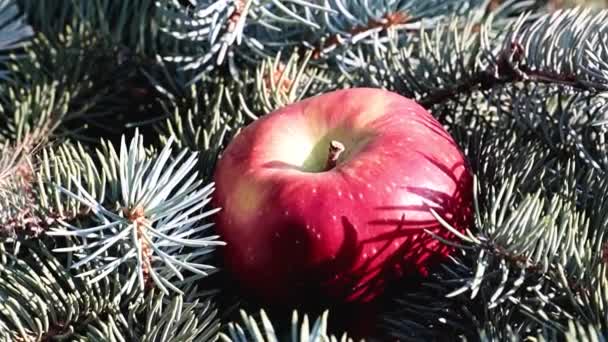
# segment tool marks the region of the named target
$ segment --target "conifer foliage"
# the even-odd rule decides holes
[[[225,245],[213,228],[213,216],[219,209],[209,205],[215,188],[211,178],[218,156],[238,130],[277,108],[331,90],[362,86],[388,89],[419,101],[449,130],[467,156],[475,175],[475,223],[454,242],[441,241],[455,246],[457,253],[423,279],[409,279],[390,290],[368,340],[434,340],[493,341],[533,339],[547,341],[604,341],[608,335],[608,43],[608,11],[602,5],[569,7],[566,2],[550,0],[122,0],[0,0],[0,341],[346,341],[354,338],[347,327],[333,325],[333,311],[279,313],[250,302],[224,282],[222,267],[216,252]]]

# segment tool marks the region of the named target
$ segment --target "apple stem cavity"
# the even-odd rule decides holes
[[[325,168],[325,172],[332,169],[337,165],[337,161],[342,152],[345,150],[345,146],[340,142],[336,140],[332,140],[329,145],[329,151],[327,160]]]

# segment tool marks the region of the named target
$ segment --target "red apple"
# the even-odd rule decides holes
[[[472,217],[472,176],[463,155],[452,138],[429,113],[415,102],[392,92],[368,87],[335,91],[303,100],[266,115],[244,128],[230,143],[219,160],[214,177],[216,185],[214,205],[223,209],[216,215],[216,228],[227,245],[222,250],[226,268],[245,290],[265,301],[289,303],[305,300],[306,294],[312,293],[343,302],[367,302],[382,292],[389,280],[413,272],[424,273],[430,265],[448,254],[452,250],[423,231],[427,229],[447,239],[454,238],[430,213],[431,207],[457,230],[465,230]]]

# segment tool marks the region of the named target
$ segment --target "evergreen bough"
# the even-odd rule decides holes
[[[605,341],[608,334],[608,182],[605,175],[608,169],[608,10],[595,7],[561,8],[558,1],[428,0],[347,1],[343,0],[176,0],[82,1],[0,0],[0,341],[347,341],[350,334],[332,326],[332,309],[319,314],[293,311],[291,318],[268,311],[231,292],[215,253],[224,243],[213,233],[212,218],[217,209],[208,205],[213,191],[212,175],[218,156],[240,129],[276,108],[334,89],[362,86],[385,88],[418,100],[451,132],[467,156],[475,173],[475,224],[451,242],[457,252],[423,279],[409,279],[388,293],[387,304],[377,321],[377,335],[366,339],[498,341],[532,339],[547,341]],[[445,229],[454,230],[437,215]]]

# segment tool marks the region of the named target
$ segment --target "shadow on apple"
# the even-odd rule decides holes
[[[351,293],[356,297],[350,298],[356,302],[369,302],[389,284],[408,275],[427,275],[429,268],[445,259],[451,248],[435,239],[422,229],[427,229],[448,240],[453,239],[453,235],[433,218],[421,221],[407,222],[404,212],[422,211],[427,213],[432,208],[442,217],[449,217],[453,226],[462,229],[471,223],[471,208],[467,206],[472,196],[470,184],[454,179],[459,186],[454,193],[450,194],[425,188],[412,186],[404,187],[408,192],[413,193],[436,205],[432,207],[427,204],[415,206],[387,205],[375,207],[379,211],[395,212],[395,218],[401,214],[401,219],[380,219],[367,222],[371,227],[382,227],[382,232],[370,238],[360,240],[357,230],[347,216],[341,216],[340,223],[345,237],[336,259],[314,268],[323,270],[319,275],[319,279],[330,279],[325,282],[320,282],[320,286],[334,282],[339,282],[341,290],[336,295]],[[346,273],[338,273],[337,270],[350,269],[360,258],[366,244],[380,244],[376,254],[367,258],[365,262]],[[451,170],[445,168],[439,163],[428,157],[426,157],[444,172],[455,178]],[[390,250],[394,241],[399,241],[399,249]],[[384,262],[376,263],[376,259],[384,259]],[[462,165],[453,165],[454,170]],[[319,293],[325,292],[319,289]]]
[[[291,286],[298,288],[298,298],[290,299],[282,306],[275,306],[274,310],[286,314],[295,307],[306,312],[318,312],[328,307],[337,328],[348,328],[350,334],[362,336],[374,335],[376,315],[382,306],[390,305],[391,292],[385,291],[393,284],[401,284],[405,281],[419,282],[436,266],[445,260],[452,248],[436,240],[423,230],[427,229],[448,240],[453,240],[453,235],[433,218],[414,222],[408,222],[404,213],[411,213],[415,211],[428,212],[432,208],[442,217],[450,217],[451,224],[459,229],[463,229],[471,224],[472,217],[470,205],[472,197],[472,187],[469,181],[464,182],[456,177],[453,170],[460,168],[463,164],[454,164],[451,170],[429,156],[424,157],[452,178],[458,186],[454,193],[446,193],[422,187],[408,186],[402,188],[425,199],[428,204],[414,206],[392,205],[385,205],[374,207],[379,212],[391,212],[400,219],[381,219],[368,221],[367,225],[378,228],[383,232],[366,239],[361,239],[354,223],[346,216],[340,216],[338,229],[343,230],[344,239],[335,259],[312,267],[312,270],[300,272],[301,278],[292,278]],[[313,242],[305,229],[294,224],[291,228],[292,234],[285,237],[286,242],[297,238],[300,242],[298,250],[294,252],[292,244],[277,242],[278,248],[290,249],[290,253],[306,253],[307,249]],[[361,257],[367,244],[377,245],[377,253],[361,262]],[[395,249],[390,247],[395,241],[399,241],[399,247]],[[277,255],[289,254],[285,250],[278,250]],[[332,296],[327,298],[328,288],[332,289]],[[346,305],[344,296],[350,294]],[[317,288],[309,284],[318,284]]]

